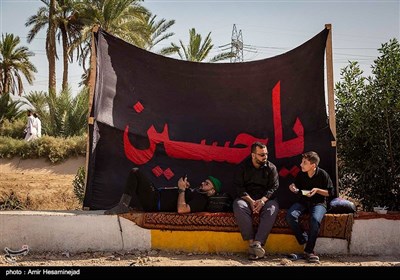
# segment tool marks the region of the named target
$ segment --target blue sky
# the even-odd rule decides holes
[[[257,60],[272,57],[288,51],[302,44],[325,28],[325,24],[332,24],[333,46],[334,79],[337,83],[340,78],[340,70],[347,65],[349,60],[358,61],[366,76],[371,74],[370,67],[379,54],[377,50],[383,44],[394,38],[400,39],[400,0],[358,1],[303,1],[299,0],[285,1],[223,1],[200,0],[196,1],[182,0],[171,1],[165,0],[147,0],[142,4],[160,19],[164,18],[168,20],[174,19],[176,23],[169,29],[176,34],[167,42],[159,46],[164,47],[171,42],[188,42],[190,28],[194,28],[204,37],[210,32],[214,46],[211,55],[215,55],[222,51],[219,47],[230,43],[234,23],[238,31],[241,30],[245,46],[243,55],[245,61]],[[0,0],[0,33],[13,33],[20,36],[22,44],[27,47],[36,54],[32,61],[38,69],[33,87],[25,84],[26,92],[33,90],[47,90],[48,84],[47,80],[48,66],[45,51],[45,33],[43,32],[29,45],[26,40],[29,29],[24,26],[28,17],[35,14],[43,4],[38,0]],[[81,74],[80,66],[75,62],[70,67],[69,81],[73,90],[77,92]],[[62,76],[61,52],[57,70],[57,84],[60,88]]]

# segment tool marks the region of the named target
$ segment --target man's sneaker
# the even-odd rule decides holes
[[[249,246],[248,252],[250,256],[249,258],[252,259],[256,259],[263,258],[265,255],[265,251],[264,249],[259,242],[255,242]]]
[[[305,253],[306,260],[311,263],[319,263],[320,261],[319,262],[319,257],[314,253]]]

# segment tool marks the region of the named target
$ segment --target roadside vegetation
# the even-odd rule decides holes
[[[365,210],[371,211],[374,206],[386,206],[390,210],[400,211],[400,45],[397,38],[383,44],[379,51],[380,55],[372,66],[373,77],[364,77],[357,62],[350,62],[341,72],[341,81],[336,84],[335,91],[336,95],[337,147],[339,162],[339,168],[340,190],[349,196],[360,201]]]

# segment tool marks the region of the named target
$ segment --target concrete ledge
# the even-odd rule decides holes
[[[242,240],[239,232],[187,231],[155,230],[143,229],[131,221],[121,217],[103,215],[103,211],[0,211],[0,248],[8,247],[14,249],[19,249],[26,243],[34,252],[49,251],[63,251],[76,252],[99,251],[128,251],[136,249],[143,250],[155,249],[206,252],[247,252],[247,243]],[[349,254],[372,255],[400,255],[400,219],[387,219],[383,216],[369,219],[355,219],[350,244],[344,239],[322,238],[317,238],[316,251],[322,254],[335,254],[342,255]],[[281,234],[271,234],[265,246],[267,253],[278,253],[301,252],[303,248],[298,245],[293,235]]]
[[[400,220],[392,220],[381,217],[381,218],[362,220],[355,220],[353,227],[352,237],[350,249],[353,254],[368,255],[400,255]]]
[[[109,216],[103,215],[103,211],[0,211],[0,248],[8,247],[11,248],[21,248],[22,245],[27,244],[32,251],[65,251],[74,252],[97,251],[113,251],[139,249],[149,249],[151,246],[151,240],[148,231],[137,226],[133,223],[125,219],[114,216]]]

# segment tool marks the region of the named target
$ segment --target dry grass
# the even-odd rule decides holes
[[[74,175],[41,174],[7,173],[2,173],[0,180],[0,204],[2,204],[10,199],[11,194],[13,193],[23,207],[24,210],[72,210],[81,209],[81,206],[73,191],[72,180],[73,182]]]
[[[0,206],[5,203],[18,205],[21,207],[15,209],[32,210],[72,210],[83,209],[74,193],[72,184],[75,174],[62,174],[59,172],[53,172],[49,169],[43,168],[44,169],[25,170],[9,168],[0,168]]]

